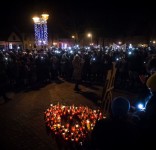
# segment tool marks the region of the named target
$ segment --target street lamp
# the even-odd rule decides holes
[[[76,38],[73,34],[72,37],[72,38],[74,42],[74,46],[76,43]]]
[[[41,15],[43,20],[46,21],[48,20],[49,16],[49,14],[44,13]]]
[[[39,23],[40,22],[40,18],[36,16],[32,18],[34,22],[35,23]]]
[[[120,41],[117,43],[120,45],[123,43]]]
[[[75,39],[75,37],[76,36],[72,35],[72,38]]]
[[[91,45],[92,43],[92,35],[93,34],[89,33],[87,35],[91,40]]]

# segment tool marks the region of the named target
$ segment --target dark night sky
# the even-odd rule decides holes
[[[86,31],[93,30],[96,34],[110,36],[123,35],[127,36],[132,35],[147,35],[156,33],[156,22],[155,11],[153,2],[147,1],[149,2],[142,2],[138,3],[135,1],[131,1],[129,0],[124,2],[116,1],[118,2],[109,1],[89,0],[91,1],[79,0],[72,0],[74,1],[66,0],[62,1],[56,0],[31,0],[30,2],[25,0],[18,1],[14,0],[9,2],[5,1],[2,8],[0,10],[1,24],[1,28],[0,32],[4,32],[10,28],[15,27],[22,31],[33,32],[33,25],[32,16],[38,13],[39,15],[46,10],[50,14],[48,21],[48,30],[53,33],[67,36],[72,34],[75,31],[79,33],[82,33]]]

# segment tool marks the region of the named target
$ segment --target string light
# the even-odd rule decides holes
[[[48,45],[48,35],[47,26],[47,22],[49,15],[47,14],[42,14],[40,18],[38,17],[33,17],[34,23],[35,39],[36,46],[41,46]]]

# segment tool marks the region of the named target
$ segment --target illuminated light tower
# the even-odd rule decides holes
[[[49,17],[49,15],[44,13],[40,16],[42,16],[42,20],[43,24],[42,22],[43,31],[42,29],[43,35],[42,34],[43,41],[43,45],[48,45],[48,38],[47,25],[47,21]]]
[[[44,46],[48,45],[48,37],[47,26],[47,22],[49,15],[44,13],[43,13],[40,18],[38,17],[34,17],[32,18],[34,22],[35,38],[35,42],[36,46]]]
[[[40,45],[39,41],[41,40],[40,35],[40,18],[36,16],[34,17],[33,18],[34,24],[35,38],[35,42],[36,46],[39,46]]]

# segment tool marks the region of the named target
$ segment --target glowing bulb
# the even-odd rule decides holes
[[[40,22],[40,18],[38,17],[34,17],[31,19],[33,19],[35,23],[39,23]]]
[[[139,105],[138,103],[138,108],[142,110],[146,109],[145,108],[144,105],[140,103]]]
[[[44,13],[44,14],[41,15],[44,20],[48,20],[49,16],[49,15]]]
[[[131,53],[133,52],[128,52],[129,55],[133,54]]]

